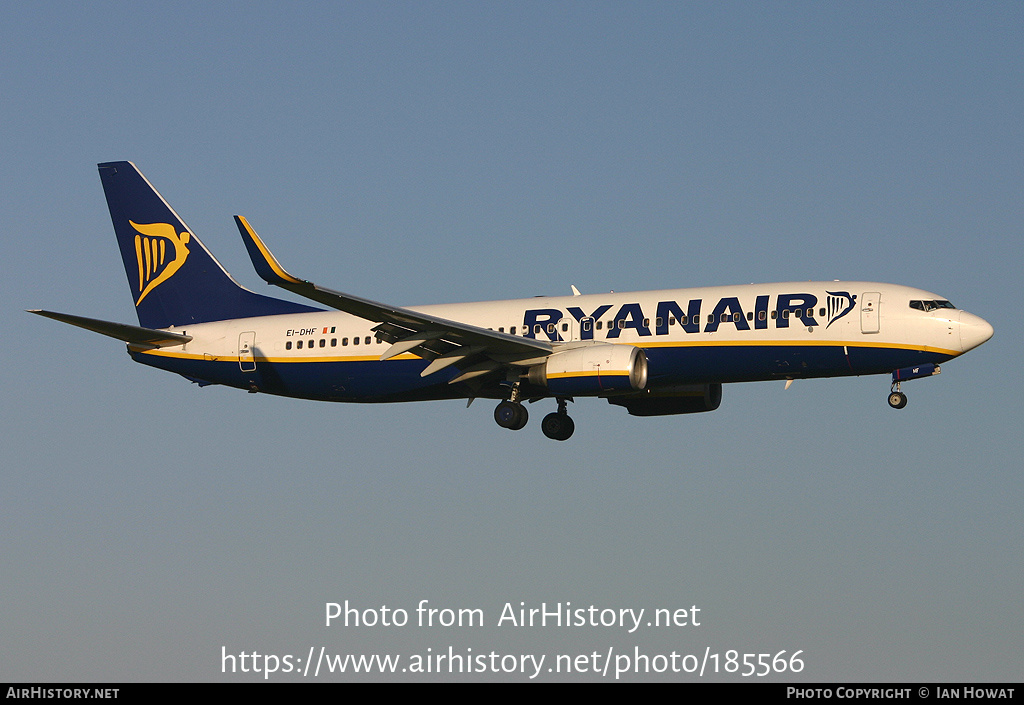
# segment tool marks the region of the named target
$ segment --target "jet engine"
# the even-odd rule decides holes
[[[642,390],[646,387],[648,370],[647,359],[642,349],[633,346],[599,343],[554,353],[546,358],[544,363],[528,368],[527,381],[534,385],[546,387],[554,394],[560,396],[591,396],[612,393]]]

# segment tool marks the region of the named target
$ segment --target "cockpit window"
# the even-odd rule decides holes
[[[943,308],[949,309],[953,309],[957,308],[948,300],[912,300],[909,302],[910,308],[923,311],[930,311]]]

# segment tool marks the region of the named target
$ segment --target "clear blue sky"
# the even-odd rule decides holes
[[[24,3],[7,7],[0,28],[0,111],[4,164],[0,189],[4,361],[0,514],[0,680],[219,680],[221,650],[306,655],[311,646],[336,653],[456,651],[541,654],[642,651],[648,654],[803,651],[805,680],[1020,680],[1023,652],[1020,301],[1024,199],[1024,5],[1017,3],[371,3]],[[290,270],[326,286],[401,305],[586,292],[813,279],[853,279],[903,283],[933,291],[993,323],[996,337],[931,378],[907,384],[910,405],[899,413],[887,408],[887,377],[727,386],[718,412],[641,420],[598,400],[576,400],[577,434],[566,444],[543,439],[536,420],[517,434],[496,427],[489,404],[327,405],[205,387],[131,363],[119,343],[22,313],[32,307],[135,323],[95,163],[132,159],[238,280],[262,292],[229,216],[244,213]],[[639,609],[700,607],[702,626],[666,629],[496,627],[502,606],[522,602]],[[488,623],[477,629],[323,627],[325,601],[362,606],[481,608]]]

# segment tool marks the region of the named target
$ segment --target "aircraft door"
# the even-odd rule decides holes
[[[866,334],[879,333],[879,316],[880,296],[880,292],[866,292],[862,294],[861,305],[861,321],[862,333]]]
[[[595,321],[593,317],[586,317],[578,321],[577,328],[579,339],[584,340],[590,340],[594,339]]]
[[[564,315],[558,323],[558,330],[561,340],[566,341],[572,341],[579,340],[579,325],[575,318],[571,315]],[[566,329],[562,330],[564,326]]]
[[[252,372],[256,370],[255,351],[255,331],[247,331],[241,333],[239,337],[238,358],[241,371],[246,372]]]

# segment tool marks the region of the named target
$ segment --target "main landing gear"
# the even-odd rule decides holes
[[[512,430],[521,430],[527,423],[529,415],[526,409],[519,401],[519,383],[517,380],[511,387],[508,400],[499,403],[494,412],[494,417],[497,424],[502,427]]]
[[[569,439],[574,432],[575,426],[573,421],[566,411],[566,399],[558,398],[558,410],[545,416],[541,425],[542,431],[546,437],[555,440],[563,441]]]
[[[499,426],[512,430],[520,430],[528,423],[528,413],[525,407],[517,401],[503,401],[495,408],[494,417]]]
[[[498,404],[494,412],[495,421],[499,426],[512,430],[520,430],[526,425],[529,417],[527,410],[518,400],[518,385],[513,387],[510,399]],[[558,398],[558,410],[545,416],[541,424],[542,431],[549,439],[564,441],[571,437],[576,426],[566,411],[566,399]]]

